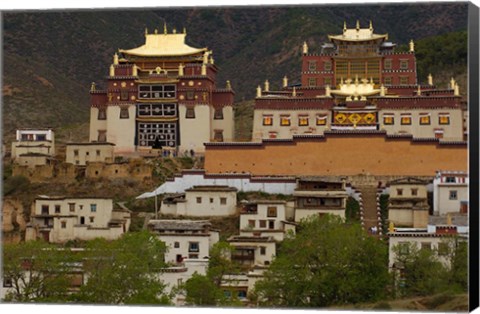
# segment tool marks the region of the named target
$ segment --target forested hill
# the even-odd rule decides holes
[[[361,6],[330,6],[214,8],[110,10],[89,10],[66,12],[8,12],[3,14],[3,110],[4,134],[11,134],[16,127],[55,127],[68,124],[88,121],[89,86],[92,81],[103,82],[114,53],[118,49],[129,49],[143,44],[145,26],[151,31],[156,28],[162,30],[165,20],[170,30],[174,27],[179,30],[186,26],[188,44],[197,47],[207,47],[213,50],[215,62],[220,68],[219,86],[223,86],[226,79],[230,79],[236,92],[236,102],[253,98],[256,86],[268,78],[273,89],[280,87],[282,76],[287,75],[292,83],[300,78],[300,51],[302,42],[307,40],[311,51],[319,51],[321,43],[327,40],[326,34],[341,34],[344,20],[352,28],[358,18],[364,28],[371,19],[376,33],[388,33],[390,41],[405,45],[411,38],[418,42],[419,55],[429,61],[421,67],[421,71],[438,71],[453,65],[461,68],[465,62],[463,58],[457,59],[459,49],[466,54],[465,32],[457,33],[467,28],[467,3],[425,4],[394,5],[388,4]],[[450,48],[446,50],[429,43],[422,52],[420,39],[436,41],[433,37],[451,32],[458,32],[444,39]],[[442,51],[445,62],[442,67],[435,59],[428,58],[432,51],[428,47],[434,47],[437,55]]]

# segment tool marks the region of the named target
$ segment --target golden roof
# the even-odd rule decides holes
[[[202,52],[207,51],[207,48],[194,48],[185,44],[186,33],[169,34],[163,33],[161,34],[145,34],[146,38],[145,44],[139,47],[127,50],[120,49],[119,52],[130,55],[146,57],[155,57],[178,56],[183,56],[195,54]]]
[[[384,39],[384,40],[388,39],[388,34],[374,34],[371,22],[369,28],[360,28],[357,20],[357,27],[352,29],[348,29],[344,25],[343,34],[339,35],[328,35],[329,40],[349,41],[353,42],[360,41],[367,41],[380,39]]]

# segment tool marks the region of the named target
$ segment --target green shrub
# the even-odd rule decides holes
[[[10,177],[4,181],[4,195],[8,195],[12,194],[16,191],[23,190],[25,190],[29,188],[30,183],[29,179],[23,176],[13,176],[11,177]]]

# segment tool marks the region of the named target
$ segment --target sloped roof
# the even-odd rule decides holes
[[[146,34],[145,44],[139,47],[127,50],[120,49],[119,52],[129,55],[137,56],[150,57],[181,56],[191,55],[207,51],[207,48],[195,48],[190,46],[185,43],[186,34]]]

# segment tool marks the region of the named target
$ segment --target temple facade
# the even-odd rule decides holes
[[[466,125],[464,121],[465,112],[459,92],[459,87],[453,78],[448,87],[443,89],[435,86],[431,75],[426,78],[427,84],[420,84],[417,77],[414,41],[410,41],[408,52],[396,52],[394,43],[388,42],[388,34],[375,34],[371,22],[368,28],[361,28],[357,20],[356,28],[350,29],[344,24],[343,33],[339,35],[328,35],[329,42],[322,45],[320,52],[310,52],[307,43],[303,44],[302,57],[301,80],[300,84],[289,84],[287,76],[283,78],[283,88],[278,91],[270,91],[270,84],[267,80],[263,88],[258,85],[256,93],[252,140],[257,141],[264,139],[290,139],[295,135],[321,135],[326,131],[362,130],[386,132],[387,135],[400,136],[406,135],[422,139],[439,139],[443,141],[465,141],[467,134]]]
[[[228,80],[222,89],[216,83],[217,67],[214,63],[212,52],[206,48],[195,48],[185,44],[186,32],[178,33],[175,29],[169,33],[165,24],[163,32],[148,33],[145,29],[145,44],[139,47],[125,50],[121,49],[114,54],[104,89],[99,90],[93,82],[91,88],[90,141],[115,143],[115,154],[124,154],[162,149],[182,154],[187,151],[204,152],[203,143],[213,141],[232,141],[234,128],[233,103],[234,93]]]

